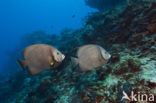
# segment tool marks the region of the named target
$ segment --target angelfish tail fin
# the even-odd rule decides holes
[[[71,56],[71,60],[73,64],[73,67],[76,67],[79,63],[78,58],[72,57]]]
[[[21,60],[17,59],[17,61],[20,65],[22,68],[23,70],[26,66],[25,61],[23,60]]]

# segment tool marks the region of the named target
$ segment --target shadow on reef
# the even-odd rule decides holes
[[[65,54],[67,58],[65,60],[58,68],[52,71],[46,71],[38,75],[32,77],[28,75],[24,76],[26,77],[21,76],[14,79],[16,82],[13,83],[14,87],[17,88],[21,85],[22,89],[17,90],[16,92],[12,92],[12,94],[6,94],[11,92],[5,92],[5,96],[11,95],[8,99],[8,103],[12,102],[19,103],[135,103],[137,102],[131,101],[121,100],[122,96],[122,92],[124,91],[130,96],[131,91],[143,93],[144,91],[148,94],[153,94],[156,99],[156,96],[156,58],[156,25],[156,2],[149,2],[148,0],[144,1],[139,1],[134,3],[133,2],[110,11],[104,12],[102,11],[94,13],[88,17],[85,25],[80,29],[76,31],[69,29],[63,31],[60,36],[56,35],[48,35],[42,32],[37,32],[33,33],[28,36],[23,38],[20,49],[28,45],[36,43],[44,43],[56,46],[57,48]],[[79,67],[73,68],[70,61],[70,57],[75,55],[76,51],[76,47],[80,46],[84,44],[91,44],[91,43],[100,45],[108,50],[112,55],[111,60],[104,66],[96,69],[88,73],[82,73],[78,71]],[[1,84],[3,88],[7,88],[8,91],[10,87],[7,87],[9,83]],[[155,103],[156,101],[147,101],[146,103]],[[138,103],[143,103],[138,101]]]

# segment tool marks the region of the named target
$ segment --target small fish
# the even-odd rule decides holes
[[[73,13],[72,18],[75,18],[77,16],[74,14]]]
[[[49,45],[43,44],[34,44],[36,45],[32,45],[24,49],[23,54],[24,60],[21,60],[17,59],[18,62],[23,69],[27,67],[28,68],[28,72],[33,75],[37,74],[41,72],[46,69],[53,69],[55,68],[64,60],[65,56],[59,51],[55,48]]]
[[[93,69],[97,67],[100,67],[106,64],[109,59],[110,59],[111,55],[107,52],[106,51],[106,50],[101,47],[102,46],[91,44],[87,44],[89,45],[85,45],[78,48],[77,55],[78,58],[76,58],[72,57],[71,59],[75,66],[78,65],[79,65],[80,69],[80,71],[85,72],[91,71]]]
[[[116,25],[115,27],[112,28],[112,31],[116,31],[117,29]]]

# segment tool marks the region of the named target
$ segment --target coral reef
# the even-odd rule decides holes
[[[88,16],[86,23],[80,30],[74,31],[70,29],[66,29],[62,31],[61,36],[56,38],[56,35],[38,35],[40,37],[30,36],[29,37],[30,44],[35,43],[45,43],[55,45],[62,51],[65,53],[67,58],[65,60],[56,70],[46,71],[38,75],[32,77],[27,74],[20,75],[11,80],[1,84],[0,89],[3,93],[0,93],[0,97],[3,97],[3,95],[8,95],[7,101],[1,103],[68,103],[142,103],[144,102],[125,101],[127,100],[120,101],[123,95],[123,91],[125,91],[129,97],[132,91],[136,93],[142,93],[153,94],[155,98],[155,101],[148,101],[143,103],[156,103],[156,35],[155,29],[156,15],[156,3],[151,1],[145,0],[147,1],[138,0],[137,2],[128,4],[119,8],[106,12],[101,11]],[[89,43],[93,43],[98,44],[107,49],[112,55],[112,57],[108,63],[104,66],[96,69],[88,73],[82,73],[78,71],[78,67],[73,67],[69,57],[73,56],[76,52],[76,47]],[[20,86],[14,93],[12,89],[10,91],[10,86],[12,85],[14,89]],[[4,92],[4,88],[8,90]],[[7,86],[8,82],[11,84]],[[63,40],[66,38],[67,40]]]
[[[135,72],[140,71],[140,69],[141,63],[139,59],[128,55],[124,56],[122,56],[119,63],[114,64],[116,65],[110,65],[112,66],[112,70],[113,70],[115,74],[121,74]]]

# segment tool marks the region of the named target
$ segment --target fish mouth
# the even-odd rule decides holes
[[[65,58],[65,55],[62,54],[62,60],[66,59]]]
[[[110,53],[108,56],[108,59],[112,58],[111,57]]]
[[[111,58],[111,55],[110,54],[106,54],[108,55],[104,58],[107,60]]]

